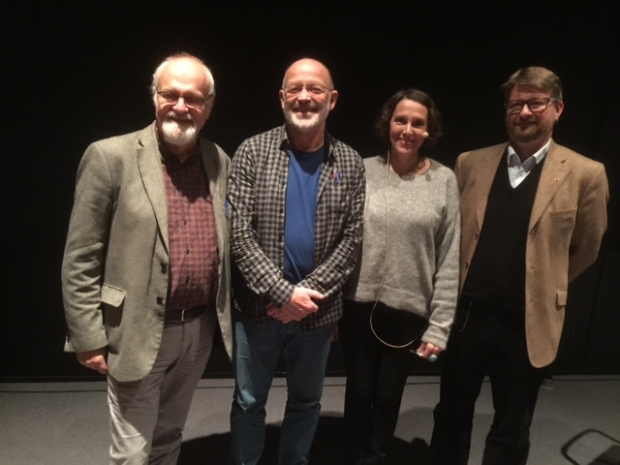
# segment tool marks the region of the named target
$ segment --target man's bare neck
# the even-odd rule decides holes
[[[287,127],[287,133],[289,142],[292,148],[304,152],[313,152],[321,148],[324,144],[324,125],[315,130],[309,131],[301,131],[295,128]]]

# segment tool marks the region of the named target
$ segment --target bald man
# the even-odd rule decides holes
[[[63,296],[68,330],[66,350],[74,352],[82,365],[107,375],[112,443],[109,461],[114,464],[176,464],[185,423],[195,387],[203,372],[211,351],[214,333],[219,328],[228,353],[232,353],[230,310],[230,262],[225,200],[229,158],[217,145],[198,136],[213,108],[215,89],[211,72],[198,58],[183,53],[169,57],[160,64],[153,75],[152,92],[157,121],[140,131],[96,142],[88,147],[80,164],[62,271]]]
[[[325,129],[327,117],[339,98],[328,69],[317,60],[303,59],[292,64],[286,71],[279,96],[286,124],[243,141],[232,160],[228,197],[231,209],[231,248],[233,263],[236,384],[231,414],[232,462],[239,465],[257,464],[263,451],[265,426],[265,406],[278,359],[282,354],[286,365],[288,396],[279,443],[278,461],[280,465],[307,464],[312,442],[319,417],[324,374],[333,330],[342,313],[341,287],[354,267],[362,235],[362,215],[365,187],[363,163],[357,152],[328,134]]]

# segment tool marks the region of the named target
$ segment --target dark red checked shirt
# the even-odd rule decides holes
[[[212,303],[215,299],[218,279],[218,255],[212,198],[208,190],[208,185],[199,150],[182,163],[164,148],[160,146],[168,210],[170,257],[169,294],[166,310],[178,310]]]

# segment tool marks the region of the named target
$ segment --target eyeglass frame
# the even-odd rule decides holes
[[[336,90],[319,84],[304,84],[302,85],[294,85],[290,87],[283,87],[281,89],[286,97],[298,97],[304,89],[309,96],[316,98],[320,98]],[[313,92],[314,89],[320,89],[320,93]]]
[[[162,99],[164,103],[169,104],[176,105],[181,98],[184,104],[188,108],[199,109],[203,108],[206,104],[213,96],[213,94],[211,94],[206,97],[199,97],[192,95],[186,97],[176,92],[172,91],[160,90],[156,91],[158,97]],[[168,98],[161,94],[168,94],[171,96],[176,96],[176,99]],[[191,100],[189,103],[186,98],[190,98]],[[198,103],[192,103],[191,101],[194,101]]]
[[[549,106],[551,102],[555,103],[560,102],[560,99],[555,98],[551,97],[537,97],[527,100],[515,100],[506,102],[504,105],[508,114],[519,114],[523,109],[526,105],[531,113],[541,113],[545,111]],[[536,100],[546,100],[543,109],[534,110],[530,107],[530,103]],[[519,105],[518,109],[515,107],[511,109],[510,107],[511,103],[512,105]]]

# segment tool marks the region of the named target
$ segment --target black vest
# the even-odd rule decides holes
[[[463,296],[478,301],[485,307],[507,312],[523,311],[525,304],[525,258],[527,237],[530,217],[543,165],[546,157],[534,167],[527,177],[515,188],[510,185],[505,155],[500,162],[489,195],[481,233],[462,292]]]

